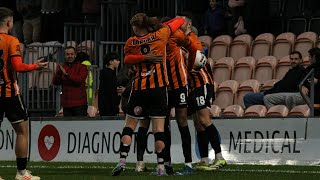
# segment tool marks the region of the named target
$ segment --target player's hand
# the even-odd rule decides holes
[[[64,69],[62,65],[59,64],[59,67],[63,74],[63,75],[67,75],[67,73],[65,69]]]
[[[143,55],[145,56],[144,61],[150,63],[158,63],[162,62],[162,57],[164,56],[160,55],[156,55],[148,54],[147,55]]]
[[[37,65],[37,68],[35,69],[39,70],[45,68],[47,66],[49,62],[45,62],[45,60],[46,59],[42,58],[38,60],[34,63]]]

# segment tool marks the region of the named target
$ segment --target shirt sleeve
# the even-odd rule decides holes
[[[9,57],[16,56],[21,56],[21,50],[19,41],[15,38],[12,38],[14,39],[10,42],[8,50],[9,54]]]

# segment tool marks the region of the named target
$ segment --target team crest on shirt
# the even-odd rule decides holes
[[[148,54],[150,51],[150,49],[149,45],[142,45],[141,48],[141,53],[144,54]]]
[[[140,106],[136,106],[134,109],[134,114],[137,115],[141,115],[142,113],[142,107]]]

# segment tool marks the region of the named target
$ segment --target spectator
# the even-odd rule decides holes
[[[118,96],[117,87],[117,83],[116,70],[118,67],[120,63],[119,57],[117,53],[113,52],[112,52],[105,55],[103,60],[103,64],[104,64],[103,68],[100,72],[100,82],[99,86],[98,105],[99,111],[101,116],[114,116],[118,114],[119,112],[120,97]]]
[[[233,22],[235,30],[234,33],[237,36],[241,34],[242,34],[246,33],[247,29],[246,31],[244,21],[244,16],[246,0],[229,0],[228,4],[231,9],[231,10],[233,17]]]
[[[87,106],[86,83],[86,79],[88,74],[87,67],[76,60],[75,62],[76,52],[75,48],[70,46],[71,47],[66,47],[65,52],[65,63],[62,65],[58,65],[55,74],[53,78],[53,85],[61,85],[62,87],[61,104],[63,108],[63,116],[87,116],[87,112],[88,104]]]
[[[209,0],[209,8],[206,12],[204,16],[203,25],[204,34],[207,35],[212,36],[210,37],[214,38],[220,35],[224,34],[225,26],[224,18],[225,14],[224,10],[223,9],[217,2],[217,0]]]
[[[268,109],[275,105],[281,104],[285,105],[290,109],[296,105],[303,104],[305,103],[302,98],[299,92],[299,84],[305,75],[306,71],[302,65],[302,57],[301,53],[297,51],[293,51],[290,55],[291,63],[291,67],[284,77],[279,81],[270,89],[264,92],[254,93],[249,93],[244,96],[244,103],[246,108],[256,104],[266,105]]]
[[[309,57],[311,60],[311,65],[306,68],[307,73],[308,72],[312,69],[314,69],[314,85],[315,83],[314,90],[315,88],[314,93],[314,114],[315,116],[319,116],[320,114],[320,85],[319,81],[320,77],[320,49],[318,48],[313,48],[308,51],[309,53]],[[306,84],[305,83],[306,87],[310,88],[310,80]],[[309,91],[304,91],[305,94],[309,93]]]
[[[41,34],[41,0],[16,0],[17,9],[20,14],[22,15],[23,19],[23,30],[24,42],[25,44],[29,44],[33,42],[40,42],[41,37],[40,32]]]
[[[86,80],[86,88],[87,92],[88,100],[89,105],[92,105],[93,95],[92,85],[93,83],[93,74],[92,69],[89,69],[88,71],[88,76]],[[89,68],[92,66],[90,65],[92,65],[88,54],[84,52],[78,52],[76,56],[76,57],[75,61],[79,61],[81,64],[85,65]]]

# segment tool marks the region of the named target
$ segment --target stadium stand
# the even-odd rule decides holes
[[[266,81],[262,86],[260,90],[260,92],[267,90],[273,87],[275,83],[279,81],[278,79],[273,79]]]
[[[314,32],[306,32],[302,33],[297,37],[295,42],[294,45],[294,50],[299,51],[302,55],[302,57],[304,57],[308,56],[308,50],[314,47],[318,39],[318,35]]]
[[[232,57],[226,57],[219,59],[215,64],[213,70],[214,77],[213,75],[214,81],[215,81],[220,84],[221,83],[227,80],[230,80],[232,76],[235,64],[235,63]]]
[[[256,60],[252,57],[250,56],[246,56],[248,57],[243,57],[241,58],[237,61],[236,62],[234,70],[233,77],[232,79],[238,81],[238,83],[241,83],[246,80],[251,79],[253,78],[253,74],[255,69],[256,64]]]
[[[310,108],[306,105],[298,105],[300,106],[296,106],[291,109],[288,115],[289,116],[307,117],[311,116],[310,115]]]
[[[309,20],[309,24],[308,31],[314,32],[318,34],[320,34],[320,17],[313,17]]]
[[[275,79],[282,79],[288,70],[290,69],[291,65],[290,60],[290,56],[288,55],[280,59],[277,65],[275,75]]]
[[[275,38],[273,34],[269,33],[264,33],[259,35],[258,35],[252,43],[250,53],[251,51],[250,55],[254,57],[255,59],[259,59],[265,56],[267,56],[271,54],[271,53],[273,42]]]
[[[278,61],[274,56],[267,56],[260,58],[257,62],[255,71],[254,75],[254,79],[258,80],[261,84],[263,84],[268,80],[273,79],[275,76],[275,71]]]
[[[267,111],[266,116],[267,117],[287,117],[287,116],[289,112],[288,108],[284,105],[277,105],[272,107]]]
[[[208,54],[210,54],[210,50],[212,39],[212,37],[207,35],[202,35],[204,36],[200,36],[198,37],[201,42],[202,42],[202,46],[208,49]]]
[[[247,34],[244,34],[237,36],[232,42],[230,45],[230,52],[229,56],[233,58],[236,62],[237,61],[241,58],[249,55],[250,51],[251,44],[253,39],[251,35]]]
[[[245,108],[243,101],[243,98],[247,93],[252,92],[256,93],[260,91],[260,83],[259,81],[254,79],[249,79],[251,80],[247,80],[241,83],[235,96],[234,104],[239,105],[243,108]]]
[[[216,37],[211,44],[211,46],[209,56],[211,58],[215,61],[216,61],[221,58],[229,56],[230,45],[232,41],[232,37],[228,35],[223,35]]]
[[[244,116],[247,117],[265,117],[267,112],[267,108],[265,106],[261,105],[255,105],[251,106],[245,110]]]
[[[219,106],[215,105],[211,105],[210,113],[211,117],[220,117],[221,115],[222,110],[221,109]]]
[[[218,105],[221,109],[225,109],[227,107],[234,104],[234,98],[239,86],[239,84],[237,81],[233,80],[228,80],[223,82],[219,85],[219,86],[216,93],[216,98],[214,102],[213,100],[213,105]]]
[[[307,31],[308,22],[306,18],[302,17],[298,17],[296,18],[291,18],[288,20],[287,31],[290,32],[291,32],[295,34],[300,34],[306,31]]]
[[[229,106],[222,112],[222,116],[225,117],[243,117],[244,112],[243,108],[239,105],[232,105],[230,106]]]
[[[285,32],[287,33],[283,33],[277,36],[275,41],[274,42],[272,50],[272,56],[274,56],[278,59],[280,59],[283,57],[288,55],[292,51],[294,42],[295,42],[296,36],[296,35],[290,32]]]

